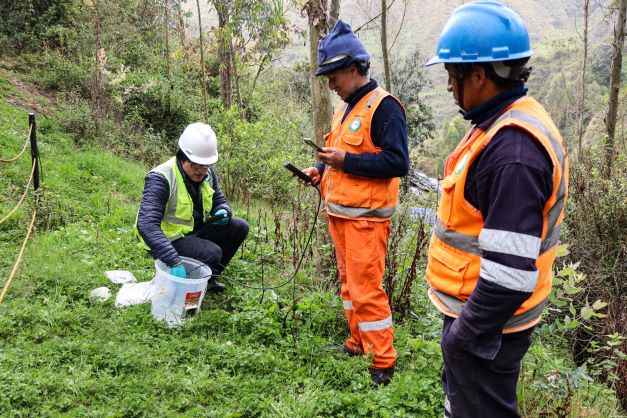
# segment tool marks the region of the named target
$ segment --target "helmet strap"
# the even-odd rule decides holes
[[[466,75],[464,69],[464,65],[455,65],[455,75],[457,86],[458,105],[460,108],[459,112],[463,117],[466,112],[463,107],[464,105],[464,93],[463,82]]]

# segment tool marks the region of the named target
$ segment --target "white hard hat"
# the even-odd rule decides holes
[[[200,122],[196,122],[187,126],[181,135],[178,143],[179,147],[183,152],[192,162],[203,165],[208,165],[213,164],[218,160],[217,139],[215,133],[209,125]]]

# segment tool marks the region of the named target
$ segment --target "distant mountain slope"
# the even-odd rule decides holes
[[[470,1],[456,0],[436,0],[432,1],[414,0],[388,0],[391,5],[389,12],[389,46],[398,34],[398,38],[392,48],[392,57],[402,57],[417,49],[425,56],[425,63],[434,53],[440,32],[453,10]],[[530,34],[533,48],[537,56],[549,54],[553,51],[555,41],[568,39],[570,44],[579,40],[579,35],[582,31],[582,2],[571,0],[507,0],[502,3],[516,10],[527,24]],[[426,71],[434,85],[423,92],[433,110],[436,125],[440,126],[456,114],[457,110],[450,96],[446,91],[444,71],[437,67]],[[341,4],[340,18],[350,23],[353,29],[357,29],[379,14],[381,2],[372,0],[343,0]],[[372,55],[372,74],[374,78],[380,78],[382,74],[378,19],[372,22],[357,33],[365,43]],[[608,0],[590,2],[590,36],[593,42],[607,37],[612,27],[602,20],[607,9],[604,5]],[[308,59],[308,50],[307,39],[294,39],[294,45],[287,49],[278,65],[289,67],[296,61]],[[188,20],[191,32],[197,33],[196,5],[192,2],[183,5],[191,14]],[[201,11],[205,28],[217,25],[214,15],[201,3]],[[306,29],[307,22],[298,9],[293,9],[290,14],[297,28]],[[532,80],[532,88],[536,82],[542,90],[542,80]],[[567,67],[571,64],[565,62],[563,67]],[[566,58],[572,59],[572,55]]]

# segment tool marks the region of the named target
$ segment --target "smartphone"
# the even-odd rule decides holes
[[[314,142],[310,139],[303,139],[303,142],[308,145],[315,149],[315,150],[319,152],[323,152],[322,148],[320,147]]]
[[[308,183],[313,183],[312,179],[300,170],[288,162],[284,162],[283,166],[290,171],[295,175],[305,182]]]
[[[228,218],[228,211],[227,213],[223,213],[219,215],[215,215],[210,217],[203,222],[211,222],[226,218],[227,216]]]

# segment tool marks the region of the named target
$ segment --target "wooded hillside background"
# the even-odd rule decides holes
[[[470,126],[460,116],[447,89],[444,69],[423,67],[434,51],[439,32],[454,9],[466,1],[370,0],[29,0],[0,2],[0,160],[18,153],[28,133],[27,112],[36,112],[43,173],[42,188],[0,226],[0,278],[8,277],[34,210],[34,233],[5,301],[0,300],[0,394],[0,416],[54,415],[335,416],[432,416],[441,414],[439,319],[425,296],[424,269],[430,227],[427,209],[434,209],[438,194],[423,190],[420,173],[439,178],[445,158]],[[519,395],[523,416],[606,416],[622,414],[627,406],[627,205],[625,24],[626,0],[511,0],[503,3],[519,12],[529,28],[534,52],[528,93],[545,105],[565,139],[571,163],[570,192],[551,300],[522,371]],[[302,137],[321,142],[338,99],[330,94],[323,78],[314,78],[317,40],[328,32],[339,17],[349,22],[372,53],[372,76],[398,96],[408,109],[412,171],[403,181],[401,209],[394,219],[384,282],[394,311],[399,353],[399,378],[382,391],[368,391],[362,363],[340,359],[328,347],[343,340],[343,331],[333,253],[321,215],[311,248],[305,246],[317,197],[296,185],[281,167],[285,160],[303,168],[315,162]],[[219,136],[221,185],[239,215],[251,221],[251,237],[227,273],[251,285],[283,283],[303,253],[307,256],[296,281],[275,292],[260,292],[232,285],[224,298],[208,299],[200,316],[176,333],[153,323],[146,306],[119,311],[109,302],[98,306],[88,299],[89,290],[103,284],[102,271],[117,268],[134,271],[148,280],[153,270],[152,260],[135,246],[131,232],[146,170],[170,156],[185,125],[198,120],[209,122]],[[17,204],[31,169],[30,160],[12,164],[0,162],[0,217]]]

